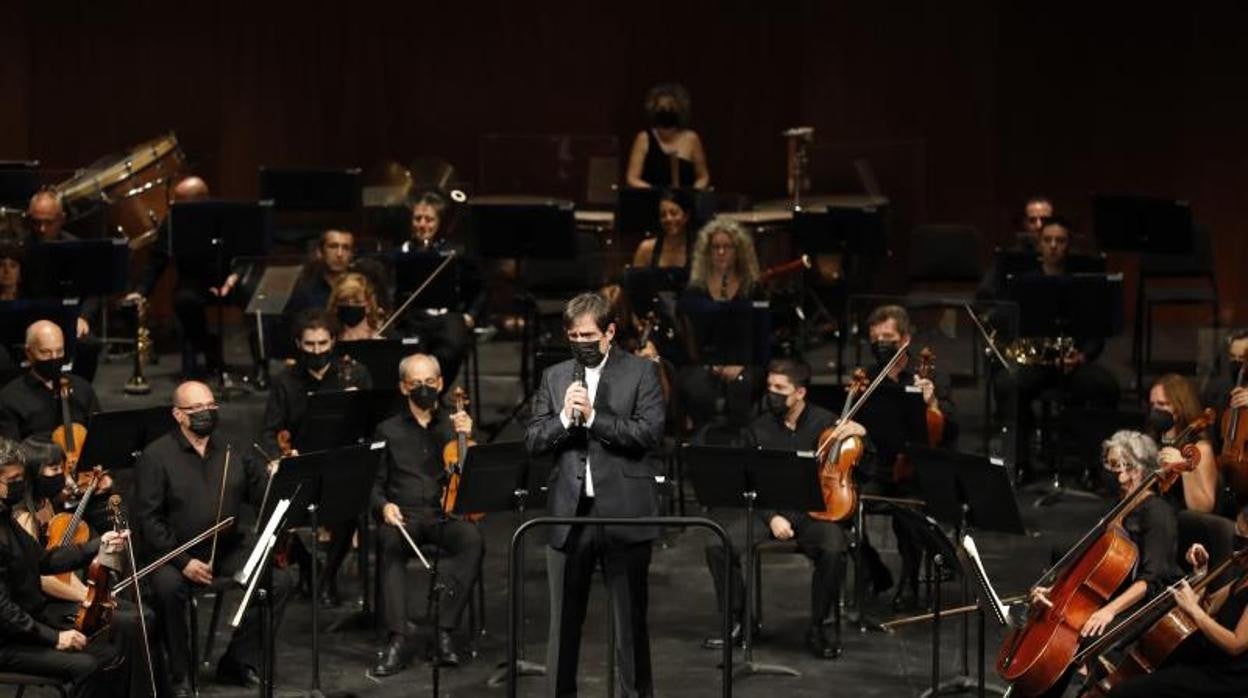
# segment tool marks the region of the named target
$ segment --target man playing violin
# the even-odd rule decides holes
[[[800,550],[814,563],[811,580],[811,617],[805,643],[812,655],[821,659],[835,659],[842,649],[825,634],[825,623],[833,604],[838,601],[845,572],[846,533],[842,523],[816,518],[806,511],[758,511],[759,523],[754,526],[757,539],[748,543],[752,545],[766,539],[796,542]],[[806,400],[810,376],[809,366],[781,358],[769,364],[764,400],[765,412],[749,424],[745,442],[760,448],[794,451],[815,450],[824,431],[834,425],[837,419],[833,413]],[[731,588],[734,619],[732,634],[734,642],[740,642],[743,636],[741,621],[744,605],[740,555],[746,536],[746,523],[742,521],[730,528],[732,572]],[[724,548],[717,540],[706,548],[706,559],[713,578],[718,600],[725,592],[722,576]],[[831,437],[835,439],[865,435],[865,429],[854,421],[837,426]],[[705,639],[703,646],[708,649],[722,649],[722,637]]]
[[[129,531],[110,531],[82,546],[69,545],[47,550],[13,519],[12,510],[24,497],[27,486],[24,464],[17,444],[0,437],[0,670],[54,677],[72,683],[74,696],[116,695],[120,684],[115,675],[125,659],[119,644],[102,639],[91,642],[55,612],[40,589],[40,575],[69,571],[87,566],[93,559],[102,560],[108,556],[107,566],[117,566],[112,556],[124,549]]]
[[[471,434],[472,418],[463,410],[447,414],[437,400],[444,386],[440,366],[435,356],[414,353],[401,361],[399,391],[407,398],[405,407],[397,414],[378,425],[374,439],[387,441],[387,449],[373,487],[372,506],[385,524],[380,528],[382,593],[385,625],[390,637],[379,662],[372,670],[375,676],[389,676],[402,670],[410,663],[410,633],[406,611],[411,590],[406,580],[406,561],[415,554],[399,529],[403,527],[416,545],[431,544],[439,548],[438,572],[442,586],[435,660],[446,666],[458,666],[459,660],[451,636],[470,597],[484,551],[483,538],[477,525],[443,514],[444,478],[442,451],[446,443],[457,440],[456,433]]]
[[[141,547],[148,561],[158,558],[227,517],[239,515],[246,504],[259,504],[269,475],[263,465],[236,449],[227,462],[228,447],[215,436],[219,407],[209,386],[188,380],[174,390],[172,413],[177,426],[147,446],[136,463],[134,519],[138,522]],[[168,655],[168,673],[175,696],[189,695],[188,671],[193,670],[188,643],[187,607],[192,589],[209,587],[216,578],[227,577],[241,568],[250,549],[237,525],[176,556],[151,574],[152,604],[157,614],[163,643]],[[217,666],[217,680],[244,686],[259,685],[256,668],[260,665],[260,620],[254,607],[248,611]],[[275,568],[270,591],[274,600],[274,617],[278,623],[293,583],[287,571]]]

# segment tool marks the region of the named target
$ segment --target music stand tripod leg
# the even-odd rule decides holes
[[[750,600],[753,594],[754,581],[752,573],[744,576],[745,582],[742,625],[743,639],[743,662],[734,666],[733,676],[734,680],[751,675],[771,675],[801,677],[801,672],[783,665],[754,662],[753,657],[752,637],[753,631],[752,604]],[[754,504],[757,494],[748,491],[745,495],[746,504],[746,540],[743,545],[744,558],[742,564],[744,570],[753,570],[755,513]],[[731,597],[732,579],[727,580],[728,593]]]

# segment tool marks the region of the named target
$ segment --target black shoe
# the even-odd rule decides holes
[[[173,698],[192,698],[193,694],[189,686],[184,679],[182,681],[174,683],[172,687],[172,694]]]
[[[405,638],[400,635],[393,636],[386,648],[382,651],[377,665],[372,668],[372,675],[379,677],[386,677],[397,673],[408,667],[408,662]]]
[[[740,622],[734,622],[731,632],[732,641],[734,646],[740,648],[744,647],[744,636],[743,627]],[[719,635],[704,638],[702,645],[703,649],[712,650],[721,650],[723,647],[723,638]],[[761,627],[756,624],[753,638],[756,642],[761,631]]]
[[[894,612],[911,612],[918,609],[917,593],[906,589],[903,586],[894,594],[891,600],[891,607]]]
[[[822,626],[816,626],[809,629],[806,635],[805,642],[807,648],[815,658],[826,660],[830,660],[838,658],[841,654],[841,648],[839,644],[828,640]]]
[[[216,677],[218,682],[249,688],[258,687],[261,683],[259,675],[254,667],[241,663],[227,655],[218,662]]]
[[[320,594],[319,601],[322,608],[335,608],[341,606],[341,600],[334,585],[325,585]]]
[[[435,660],[438,661],[440,666],[449,667],[458,667],[460,663],[460,658],[456,652],[450,631],[443,629],[437,631],[436,646],[436,653]]]
[[[269,377],[267,369],[263,367],[257,367],[254,371],[251,377],[251,383],[256,390],[263,391],[267,391],[269,388]]]

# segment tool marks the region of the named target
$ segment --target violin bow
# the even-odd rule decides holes
[[[127,552],[131,569],[130,581],[132,586],[138,614],[145,659],[147,667],[152,698],[157,698],[158,694],[155,682],[148,630],[146,624],[144,606],[138,580],[139,569],[134,554],[133,547],[128,539],[124,546]],[[109,499],[111,504],[113,498],[120,498],[116,495]]]
[[[998,349],[994,340],[973,310],[968,302],[962,305],[972,320],[979,332],[980,332],[992,354],[1009,374],[1013,374],[1013,368],[1010,364],[1003,356]]]
[[[226,448],[223,472],[221,479],[217,512],[215,521],[220,523],[223,511],[224,494],[228,477],[231,454],[231,447],[228,443]],[[219,530],[213,533],[210,557],[207,565],[211,569],[215,563],[215,554],[217,547]]]
[[[266,484],[253,528],[253,533],[259,533],[261,522],[261,517],[264,511],[270,493],[272,482],[277,469],[272,472],[268,473]],[[258,444],[253,442],[253,446],[265,459],[266,464],[275,460],[266,453]]]
[[[432,283],[457,255],[454,250],[450,250],[445,258],[419,287],[414,290],[399,308],[395,310],[382,326],[377,331],[378,336],[383,334],[395,320],[399,318],[408,307],[430,283]]]
[[[911,344],[908,340],[901,345],[883,368],[877,374],[869,385],[852,405],[838,421],[839,425],[851,420],[870,396],[878,387],[896,365]],[[826,444],[826,440],[818,445],[818,451],[822,450]]]

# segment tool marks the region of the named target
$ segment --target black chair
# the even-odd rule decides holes
[[[227,592],[239,587],[232,577],[215,577],[211,585],[202,589],[192,588],[188,605],[188,618],[190,661],[187,669],[192,695],[199,696],[198,675],[200,667],[207,669],[211,668],[211,656],[221,612]],[[201,656],[199,644],[199,628],[198,615],[200,596],[213,596],[213,604],[205,642]]]
[[[1204,226],[1194,225],[1192,231],[1192,250],[1190,254],[1142,254],[1140,262],[1140,276],[1137,288],[1137,304],[1135,330],[1133,340],[1133,357],[1135,361],[1137,390],[1144,391],[1143,373],[1146,367],[1152,364],[1153,312],[1158,306],[1205,306],[1211,309],[1214,332],[1219,328],[1219,300],[1214,272],[1213,256],[1210,233]],[[1154,283],[1165,280],[1164,286]]]
[[[61,679],[30,674],[10,672],[0,672],[0,686],[15,686],[17,691],[13,694],[13,698],[21,698],[28,687],[46,688],[56,691],[63,698],[68,698],[68,687]]]

